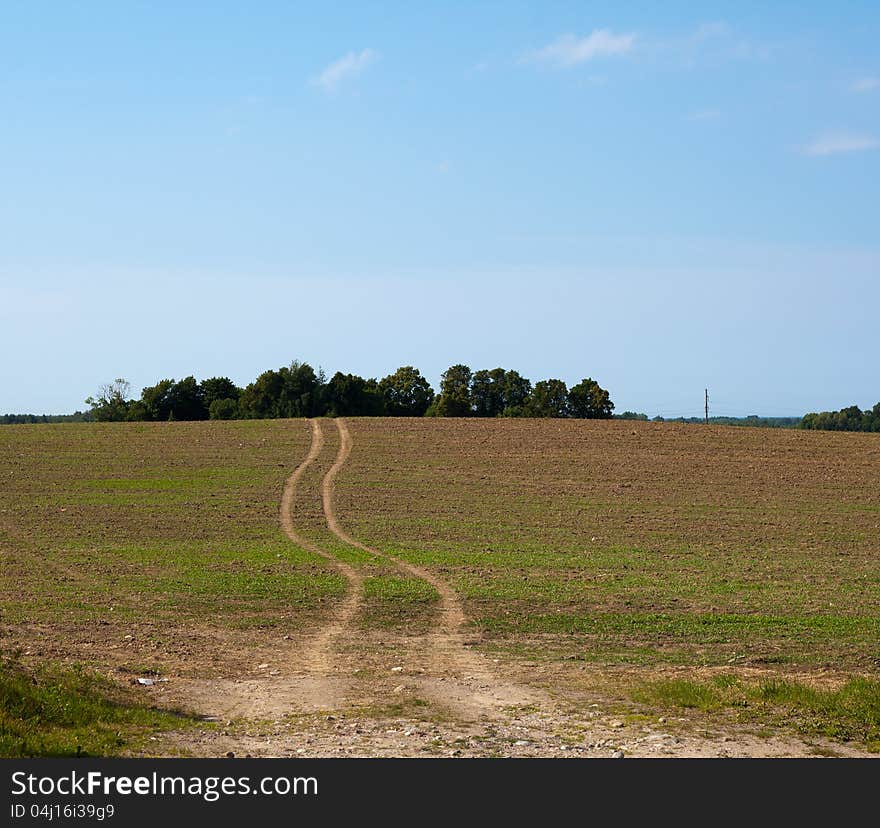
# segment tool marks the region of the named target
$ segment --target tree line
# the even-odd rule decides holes
[[[801,421],[801,428],[844,431],[880,432],[880,401],[871,409],[862,410],[855,405],[836,411],[815,412],[806,414]]]
[[[709,425],[726,425],[733,426],[789,429],[798,428],[802,421],[802,417],[763,417],[756,415],[748,415],[744,417],[720,416],[709,416]],[[652,417],[652,422],[663,422],[693,424],[705,424],[705,417],[687,417],[665,418],[661,416]],[[643,414],[642,419],[648,419]]]
[[[32,414],[7,414],[0,416],[0,424],[4,425],[19,424],[43,424],[69,422],[88,422],[94,420],[90,412],[86,412],[78,411],[72,414],[53,415],[41,414],[43,415]]]
[[[380,381],[338,372],[328,381],[322,371],[315,371],[306,363],[293,362],[290,366],[266,372],[242,389],[227,377],[213,377],[200,382],[190,375],[179,382],[169,378],[142,390],[140,398],[132,399],[130,384],[121,378],[102,386],[97,394],[85,400],[90,409],[62,415],[0,414],[0,425],[103,421],[145,421],[337,416],[562,417],[649,421],[648,414],[630,411],[615,414],[608,392],[588,377],[569,390],[564,382],[555,378],[533,384],[517,372],[500,368],[472,372],[466,365],[451,366],[443,375],[438,395],[417,369],[406,365]],[[871,409],[862,410],[857,406],[794,417],[710,417],[710,424],[723,425],[880,432],[880,402]],[[704,417],[654,418],[650,421],[703,424]]]
[[[330,416],[555,417],[610,419],[614,406],[607,391],[589,377],[569,389],[564,381],[554,378],[533,383],[515,371],[501,368],[474,371],[462,364],[451,366],[442,376],[438,394],[416,368],[406,365],[380,380],[337,372],[328,380],[322,370],[316,371],[307,363],[296,361],[287,366],[265,372],[242,389],[227,377],[214,377],[198,381],[191,375],[181,380],[165,379],[143,389],[139,398],[132,398],[130,384],[121,378],[102,386],[97,394],[85,399],[90,408],[85,416],[96,421],[137,421],[258,419]]]

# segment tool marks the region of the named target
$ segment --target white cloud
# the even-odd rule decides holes
[[[806,146],[802,147],[803,154],[810,156],[823,156],[875,149],[880,147],[880,140],[868,135],[845,132],[836,132],[823,134]]]
[[[692,36],[692,39],[699,42],[716,37],[721,37],[729,35],[731,30],[728,24],[723,21],[714,21],[701,24],[697,27]]]
[[[580,38],[570,34],[564,34],[543,48],[529,52],[524,59],[531,62],[546,62],[562,67],[570,67],[596,58],[623,55],[631,51],[637,38],[635,33],[616,34],[606,29],[593,30],[589,35]]]
[[[732,60],[767,60],[772,52],[770,44],[755,42],[742,36],[725,21],[715,21],[703,23],[679,35],[663,39],[647,40],[645,48],[667,58],[671,57],[690,68],[696,68],[707,63],[715,63]]]
[[[368,48],[358,52],[350,52],[330,64],[318,75],[312,78],[312,83],[327,92],[333,92],[338,88],[339,84],[348,79],[356,77],[378,58],[378,53]]]
[[[864,77],[856,81],[852,86],[852,90],[856,92],[866,92],[880,89],[880,77]]]
[[[722,113],[717,109],[704,109],[702,110],[694,111],[687,116],[689,121],[705,121],[716,120],[720,118]]]

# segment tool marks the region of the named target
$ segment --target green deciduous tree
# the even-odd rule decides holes
[[[240,398],[241,390],[227,377],[213,377],[201,381],[200,385],[205,405],[209,408],[215,400],[230,399],[236,401]]]
[[[85,401],[91,408],[91,417],[97,421],[122,421],[127,419],[130,403],[130,384],[123,378],[117,378],[113,382],[102,385],[96,395],[88,397]]]
[[[176,382],[172,379],[163,379],[154,385],[143,388],[140,399],[140,403],[145,414],[145,419],[156,421],[164,421],[170,419],[172,408],[172,401],[171,390]]]
[[[506,371],[502,368],[488,370],[479,370],[473,373],[470,393],[472,410],[475,416],[482,417],[498,417],[506,407],[504,398]]]
[[[313,417],[324,413],[322,394],[323,381],[308,364],[295,361],[288,367],[283,367],[276,371],[266,371],[242,391],[239,402],[241,415],[246,418]]]
[[[168,396],[170,407],[169,417],[178,420],[188,421],[203,420],[208,418],[208,409],[205,404],[203,391],[200,385],[193,376],[189,376],[173,384],[169,391]]]
[[[310,365],[295,360],[289,367],[280,369],[283,380],[283,386],[279,409],[281,417],[307,417],[318,416],[326,412],[322,407],[321,390],[323,383],[323,377],[318,375]]]
[[[496,369],[476,371],[473,375],[471,385],[471,400],[473,412],[477,416],[495,417],[500,416],[526,416],[527,406],[532,389],[531,382],[515,371],[496,367]]]
[[[325,387],[324,396],[327,407],[327,412],[333,416],[378,416],[384,413],[384,400],[375,379],[366,380],[359,376],[337,372]]]
[[[533,417],[542,417],[559,418],[568,416],[568,390],[564,381],[557,379],[548,379],[535,384],[528,402],[529,415]]]
[[[449,368],[441,377],[441,391],[436,410],[438,416],[451,417],[463,417],[471,415],[472,411],[470,392],[470,386],[472,375],[469,367],[461,364],[457,364]]]
[[[209,419],[214,420],[230,420],[238,418],[239,414],[238,401],[231,398],[221,398],[212,400],[209,406]]]
[[[245,387],[240,396],[239,404],[241,417],[251,419],[260,419],[280,416],[279,411],[279,404],[284,383],[284,377],[279,371],[269,370],[259,375],[256,380]]]
[[[569,415],[576,418],[597,419],[606,419],[611,418],[614,406],[610,399],[609,392],[599,386],[597,382],[591,378],[586,378],[569,390],[568,395],[568,407]]]
[[[434,392],[430,385],[417,369],[411,366],[402,366],[394,373],[383,378],[379,383],[379,389],[383,397],[386,411],[389,416],[423,416],[434,399]]]
[[[189,376],[178,382],[172,379],[165,379],[154,385],[143,389],[140,401],[133,406],[132,418],[156,421],[177,420],[193,421],[208,419],[208,407],[205,402],[203,389],[193,376]]]
[[[507,370],[505,374],[503,384],[503,406],[502,415],[507,416],[521,416],[526,410],[532,391],[532,382],[514,370]]]

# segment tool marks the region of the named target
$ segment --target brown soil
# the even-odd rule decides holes
[[[175,747],[197,755],[296,756],[580,756],[775,757],[780,756],[867,755],[856,749],[819,740],[766,736],[716,726],[697,734],[684,718],[648,720],[627,715],[608,697],[587,704],[582,695],[559,693],[559,681],[547,681],[544,667],[532,672],[529,665],[494,662],[471,649],[463,628],[468,618],[454,589],[438,575],[357,540],[342,527],[334,505],[335,481],[352,452],[352,436],[344,420],[336,419],[340,449],[321,481],[321,499],[327,528],[344,543],[431,585],[441,598],[437,620],[424,636],[407,636],[387,631],[378,634],[353,628],[352,622],[363,602],[363,574],[296,530],[297,485],[321,453],[325,442],[322,422],[311,420],[312,442],[308,455],[288,479],[281,498],[281,523],[286,536],[295,544],[325,558],[346,577],[350,589],[334,614],[303,649],[266,652],[278,675],[178,685],[172,696],[197,706],[202,713],[223,722],[216,732],[175,736]]]
[[[651,677],[700,677],[721,670],[752,678],[781,675],[831,685],[852,674],[874,675],[877,638],[829,628],[810,640],[769,629],[698,641],[646,625],[585,634],[526,626],[531,618],[662,612],[675,619],[723,613],[786,619],[786,612],[847,622],[876,614],[880,444],[874,436],[591,422],[358,419],[350,422],[260,421],[14,427],[0,432],[0,644],[34,661],[82,662],[124,682],[153,668],[169,681],[131,691],[162,705],[193,710],[218,722],[215,730],[170,734],[150,747],[157,754],[300,756],[776,756],[863,755],[854,747],[795,736],[768,736],[723,716],[644,713],[621,688]],[[433,616],[429,604],[416,625],[366,623],[365,578],[389,573],[424,580],[440,596]]]

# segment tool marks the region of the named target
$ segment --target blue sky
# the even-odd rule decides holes
[[[699,414],[706,385],[716,414],[794,414],[880,400],[877,317],[880,306],[880,7],[875,3],[453,3],[7,2],[0,17],[0,411],[74,411],[104,381],[124,375],[137,390],[163,377],[229,375],[240,383],[297,358],[334,370],[381,377],[402,364],[416,364],[435,385],[449,364],[515,368],[532,379],[593,377],[610,390],[618,408],[671,416]]]

